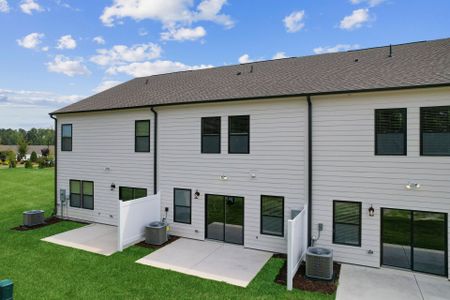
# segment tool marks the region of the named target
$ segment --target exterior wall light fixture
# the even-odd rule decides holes
[[[368,210],[370,218],[371,216],[372,218],[375,214],[375,210],[372,205],[371,205],[369,209]]]
[[[194,194],[194,198],[197,199],[199,198],[200,194],[200,193],[197,189],[196,192]]]
[[[113,191],[114,191],[116,187],[116,186],[113,182],[110,187],[112,192]]]

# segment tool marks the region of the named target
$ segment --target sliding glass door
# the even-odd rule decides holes
[[[416,211],[385,208],[382,211],[382,264],[422,272],[445,276],[447,275],[447,215],[442,213]]]

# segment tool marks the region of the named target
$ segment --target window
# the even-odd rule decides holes
[[[191,224],[191,190],[189,189],[185,189],[175,188],[174,191],[174,222],[182,223]]]
[[[442,106],[440,107],[425,107],[421,108],[421,155],[432,156],[450,156],[450,106]]]
[[[94,182],[90,181],[70,180],[70,206],[73,207],[89,209],[94,210]]]
[[[361,202],[337,201],[333,201],[333,243],[338,244],[354,246],[361,246]]]
[[[123,201],[133,200],[135,199],[142,198],[147,196],[147,189],[143,188],[123,187],[119,187],[119,199]]]
[[[72,151],[72,124],[62,124],[61,129],[61,151]]]
[[[402,108],[398,109],[379,109],[375,110],[375,155],[406,155],[407,151],[406,152],[407,125],[406,121],[407,119],[407,112],[406,108]]]
[[[141,120],[135,122],[135,152],[150,152],[150,120]]]
[[[261,234],[273,235],[278,236],[284,236],[284,197],[276,196],[269,196],[261,195]]]
[[[250,119],[248,115],[246,116],[229,116],[229,136],[228,143],[229,143],[228,147],[229,153],[238,154],[249,154],[249,139]]]
[[[201,153],[221,153],[221,144],[220,146],[221,138],[221,117],[205,117],[201,119]]]

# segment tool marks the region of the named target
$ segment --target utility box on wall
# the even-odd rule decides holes
[[[11,280],[7,279],[0,281],[0,300],[12,300],[13,298],[13,283]]]

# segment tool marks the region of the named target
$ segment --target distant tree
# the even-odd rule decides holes
[[[10,150],[8,159],[9,161],[9,168],[15,168],[16,166],[17,161],[16,160],[16,156],[14,152]]]
[[[10,129],[0,129],[0,144],[7,145],[18,145],[19,141],[24,140],[30,145],[54,145],[54,129],[47,129],[41,128],[37,129],[33,128],[27,131],[23,129],[16,129],[18,130]]]
[[[23,139],[22,138],[19,142],[18,151],[17,159],[20,161],[22,161],[26,156],[28,150],[28,146],[27,142]]]
[[[7,152],[0,152],[0,160],[3,164],[5,162],[8,156]]]
[[[38,154],[34,151],[33,150],[30,156],[30,161],[34,163],[36,163],[38,159],[37,155]]]

